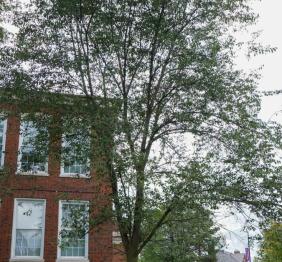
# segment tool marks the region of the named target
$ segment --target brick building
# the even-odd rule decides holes
[[[71,218],[71,211],[78,210],[84,214],[82,224],[88,224],[88,216],[98,212],[101,206],[111,206],[110,197],[110,188],[104,179],[98,178],[99,174],[92,170],[92,165],[88,161],[76,160],[65,162],[57,156],[66,144],[61,133],[60,139],[55,139],[49,131],[46,141],[48,149],[46,155],[37,152],[37,148],[28,143],[37,132],[36,126],[22,119],[22,109],[15,111],[16,106],[12,105],[8,111],[6,106],[4,111],[13,112],[0,119],[0,161],[1,165],[0,174],[0,262],[17,261],[31,262],[35,261],[56,262],[68,261],[79,262],[104,262],[121,261],[122,259],[113,247],[113,225],[111,220],[107,220],[92,228],[84,234],[73,234],[71,241],[64,236],[62,232],[72,233],[73,227],[64,227],[64,222]],[[64,240],[69,243],[65,245],[61,244]]]

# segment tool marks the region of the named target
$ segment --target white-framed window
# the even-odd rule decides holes
[[[0,167],[3,167],[4,165],[5,146],[6,138],[7,122],[7,120],[5,119],[1,119],[0,117]]]
[[[77,177],[88,178],[90,175],[90,162],[89,157],[90,141],[89,137],[86,137],[80,134],[73,134],[69,135],[63,135],[62,141],[62,152],[63,152],[61,168],[61,172],[60,176],[65,177]]]
[[[19,150],[18,159],[18,173],[21,174],[46,175],[48,175],[48,137],[43,137],[45,133],[40,133],[32,121],[22,121],[20,128]]]
[[[14,206],[13,229],[12,239],[11,256],[11,260],[17,260],[22,259],[28,261],[27,259],[43,259],[44,241],[45,217],[45,213],[46,201],[41,199],[15,199]]]
[[[59,240],[58,249],[58,260],[63,260],[68,261],[71,259],[76,259],[80,261],[88,261],[88,233],[89,205],[89,201],[60,201],[59,206],[59,225],[58,236]]]
[[[112,234],[112,243],[118,245],[122,243],[121,235],[119,231],[113,231]]]

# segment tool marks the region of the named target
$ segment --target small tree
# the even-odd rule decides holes
[[[148,262],[152,261],[157,262],[183,262],[187,261],[212,262],[216,261],[216,253],[220,247],[220,238],[217,234],[218,228],[216,228],[211,218],[211,215],[209,211],[197,205],[191,206],[186,203],[183,207],[176,210],[171,213],[164,224],[159,229],[151,240],[142,252],[141,259],[142,262]]]
[[[270,228],[265,230],[263,234],[263,238],[262,242],[260,246],[259,255],[256,261],[261,262],[277,262],[282,261],[282,224],[278,223],[273,223],[270,227]]]

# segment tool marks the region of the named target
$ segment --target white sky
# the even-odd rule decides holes
[[[244,55],[239,54],[236,62],[238,67],[247,70],[255,69],[263,65],[263,68],[261,72],[262,77],[259,81],[259,90],[273,90],[282,89],[282,35],[280,31],[280,27],[282,24],[282,0],[264,0],[260,1],[252,1],[252,5],[255,10],[260,16],[259,21],[256,26],[251,29],[255,31],[263,30],[258,42],[279,48],[276,52],[272,54],[262,55],[248,60]],[[242,227],[244,224],[244,219],[233,217],[223,218],[225,212],[221,215],[222,219],[218,222],[222,224],[229,230],[222,230],[226,238],[227,246],[226,250],[232,252],[237,249],[243,252],[247,244],[247,236],[245,232],[242,232]],[[263,98],[262,103],[261,118],[266,121],[270,120],[275,120],[282,124],[282,94],[277,96]],[[238,35],[239,39],[243,39],[247,36],[244,32]],[[253,257],[256,253],[257,245],[255,245],[251,251]]]
[[[281,76],[282,62],[282,37],[279,28],[282,23],[282,17],[281,13],[282,7],[282,0],[264,0],[260,1],[252,1],[254,9],[260,16],[259,20],[256,26],[251,29],[254,30],[263,30],[258,42],[278,48],[278,50],[271,54],[257,56],[248,60],[241,55],[237,60],[238,67],[248,70],[249,69],[253,69],[263,65],[262,73],[262,77],[259,81],[259,90],[273,90],[282,89],[282,80]],[[282,110],[282,95],[278,96],[265,98],[263,100],[261,116],[264,120],[274,119],[282,124],[282,115],[281,113],[276,116],[272,115]],[[246,35],[241,34],[241,38]]]

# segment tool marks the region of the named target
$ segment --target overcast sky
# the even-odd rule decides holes
[[[255,69],[263,65],[261,73],[262,77],[259,81],[259,90],[273,90],[282,89],[282,35],[279,27],[282,25],[282,0],[268,0],[256,1],[252,1],[252,5],[255,10],[260,16],[259,21],[256,26],[251,29],[252,31],[263,30],[259,39],[259,42],[279,48],[276,52],[272,54],[262,55],[248,60],[243,54],[239,54],[236,61],[239,68],[247,70]],[[226,238],[228,245],[226,249],[231,252],[237,249],[243,252],[247,244],[247,236],[245,232],[242,232],[242,227],[244,223],[244,219],[237,217],[232,217],[224,218],[224,212],[218,222],[222,224],[227,230],[222,230]],[[279,121],[282,125],[282,93],[281,95],[263,98],[262,103],[261,118],[267,121],[272,120]],[[241,33],[238,37],[242,39],[247,37],[247,33]],[[255,245],[252,250],[252,256],[254,256],[258,247]]]
[[[263,0],[261,1],[252,1],[255,10],[260,16],[258,23],[252,30],[263,30],[260,39],[259,37],[259,42],[273,46],[278,48],[276,52],[271,54],[263,55],[253,58],[248,61],[244,56],[240,56],[237,63],[239,67],[247,69],[253,69],[263,65],[263,68],[261,72],[262,76],[261,80],[259,82],[259,90],[271,90],[282,89],[282,80],[281,76],[282,64],[282,36],[280,30],[280,26],[282,23],[282,16],[281,12],[282,8],[282,0]],[[272,115],[282,110],[282,95],[278,96],[265,98],[263,100],[261,116],[264,120],[274,119],[282,124],[282,113],[276,115]]]

